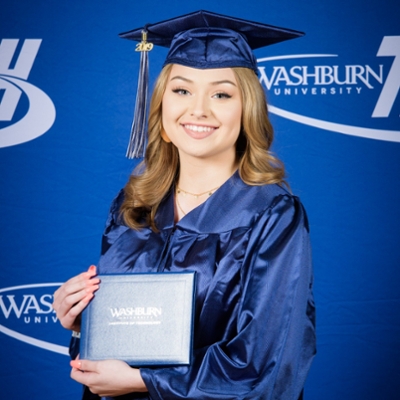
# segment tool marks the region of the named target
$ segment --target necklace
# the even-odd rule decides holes
[[[181,193],[190,195],[196,197],[194,198],[198,198],[206,194],[208,194],[208,196],[211,196],[215,190],[216,190],[221,186],[218,186],[210,190],[204,191],[206,192],[198,193],[199,194],[189,192],[184,190],[179,187],[177,187],[177,192],[178,194]]]
[[[179,196],[175,196],[176,202],[179,209],[180,209],[184,216],[186,215],[186,213],[182,208],[179,202],[178,197]]]

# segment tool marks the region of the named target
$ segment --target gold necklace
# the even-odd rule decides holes
[[[204,191],[206,192],[199,193],[197,194],[186,191],[182,189],[178,186],[177,187],[177,192],[178,194],[181,193],[190,195],[195,197],[196,198],[200,197],[206,194],[208,194],[208,196],[211,196],[215,190],[216,190],[221,186],[218,186],[210,190]]]
[[[185,217],[186,213],[182,208],[179,202],[178,197],[179,196],[175,196],[176,202],[178,206],[178,207],[182,212]]]

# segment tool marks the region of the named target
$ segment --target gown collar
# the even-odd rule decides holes
[[[155,221],[157,226],[161,231],[174,229],[174,228],[199,234],[216,233],[220,233],[241,227],[250,227],[256,214],[263,211],[268,204],[265,197],[262,193],[266,194],[278,191],[283,193],[285,190],[276,185],[252,186],[245,184],[240,177],[238,170],[230,178],[203,203],[185,215],[181,220],[174,224],[174,195],[175,191],[173,187],[159,207]]]

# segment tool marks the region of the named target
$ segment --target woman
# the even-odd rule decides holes
[[[269,152],[273,137],[263,90],[256,76],[256,60],[249,46],[249,32],[244,39],[237,20],[204,12],[181,17],[189,26],[176,34],[152,96],[148,127],[149,136],[145,159],[113,202],[103,238],[102,253],[98,266],[100,273],[161,272],[197,271],[193,362],[188,366],[133,369],[122,361],[110,360],[103,361],[73,360],[71,377],[102,397],[124,396],[129,399],[265,399],[296,400],[300,397],[315,350],[314,315],[311,262],[307,218],[300,201],[285,188],[283,165]],[[79,332],[79,316],[100,286],[94,266],[88,271],[69,280],[55,294],[54,307],[63,327]],[[266,26],[267,31],[284,35],[292,32]],[[148,26],[149,35],[157,32],[156,26]],[[227,21],[234,21],[234,29],[227,25]]]

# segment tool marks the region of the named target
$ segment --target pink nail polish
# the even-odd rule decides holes
[[[81,367],[81,362],[77,360],[72,360],[70,363],[70,364],[73,368],[80,369]]]

